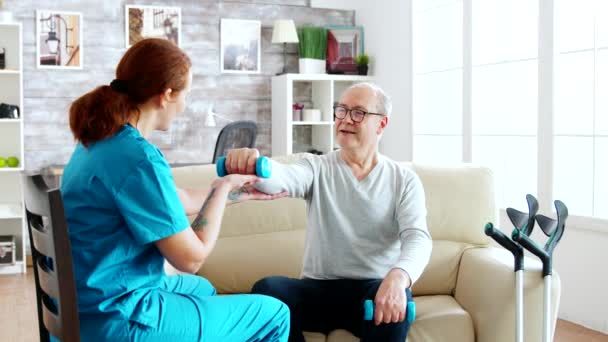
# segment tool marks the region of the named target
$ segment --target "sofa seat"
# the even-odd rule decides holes
[[[460,306],[452,296],[442,295],[433,295],[431,296],[419,296],[415,297],[417,313],[417,317],[408,334],[407,342],[438,342],[442,341],[459,342],[471,342],[475,341],[474,327],[471,316]],[[305,332],[306,342],[357,342],[360,340],[346,330],[334,330],[326,337],[322,334]]]

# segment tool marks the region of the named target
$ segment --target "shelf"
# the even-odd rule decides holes
[[[18,219],[23,217],[23,211],[21,205],[17,204],[0,204],[0,219]]]
[[[21,119],[0,119],[0,124],[5,123],[17,123],[21,122]]]
[[[4,168],[0,168],[0,173],[4,172],[8,173],[15,172],[20,172],[24,170],[23,167],[18,167],[14,168],[10,167],[2,167]]]
[[[0,69],[0,75],[5,74],[18,75],[22,72],[20,70],[6,69]]]
[[[293,121],[292,124],[295,125],[332,125],[335,123],[332,121]]]
[[[12,22],[8,21],[10,22],[0,22],[0,29],[4,27],[16,28],[20,28],[21,27],[21,23],[17,22]]]
[[[357,82],[372,81],[374,78],[371,76],[349,75],[323,74],[305,74],[294,73],[290,74],[286,74],[274,77],[285,77],[290,80],[295,81],[322,81],[327,80],[340,81]]]
[[[13,265],[0,265],[0,275],[15,274],[22,273],[26,273],[25,267],[23,262],[22,261],[18,261]]]

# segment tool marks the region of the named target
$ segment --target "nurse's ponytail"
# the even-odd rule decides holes
[[[169,88],[176,92],[185,89],[191,64],[190,58],[171,41],[160,39],[144,39],[131,47],[122,58],[116,70],[116,78],[108,85],[100,86],[74,101],[70,108],[70,127],[76,140],[86,146],[97,141],[110,137],[117,133],[126,122],[139,115],[139,107],[153,97],[161,94]]]

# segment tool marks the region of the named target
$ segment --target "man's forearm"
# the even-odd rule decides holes
[[[260,179],[260,181],[255,184],[256,189],[262,192],[270,194],[275,194],[280,192],[287,191],[290,197],[302,198],[306,196],[312,184],[313,178],[312,168],[309,162],[304,160],[291,164],[283,164],[273,160],[272,162],[272,173],[269,179]]]
[[[402,233],[401,238],[401,253],[399,261],[393,266],[393,269],[398,268],[407,272],[410,279],[411,285],[416,282],[426,267],[429,261],[432,249],[432,241],[428,233],[428,232],[418,229],[410,229]]]

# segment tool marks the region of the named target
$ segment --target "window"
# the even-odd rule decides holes
[[[495,171],[497,200],[502,207],[519,205],[526,193],[536,194],[537,162],[536,136],[537,132],[538,54],[538,2],[531,0],[472,0],[471,5],[472,21],[471,38],[471,86],[472,162],[489,166]]]
[[[413,40],[414,97],[416,100],[414,104],[414,154],[417,161],[433,162],[438,161],[448,161],[457,162],[462,160],[462,73],[463,69],[462,46],[462,28],[463,24],[462,5],[461,1],[418,1],[414,3],[413,30],[418,38]]]
[[[541,203],[550,206],[553,198],[564,200],[573,215],[608,217],[608,178],[600,175],[608,174],[608,49],[608,1],[600,0],[508,0],[470,0],[436,1],[414,0],[413,12],[413,154],[415,162],[472,162],[487,165],[494,170],[497,182],[498,205],[503,208],[525,206],[524,196],[527,192],[538,195]]]
[[[608,104],[606,100],[608,92],[608,34],[607,30],[608,6],[604,0],[555,0],[555,102],[554,161],[554,197],[567,199],[570,211],[582,215],[608,218],[608,184],[605,178],[608,173],[608,122],[607,118]]]

